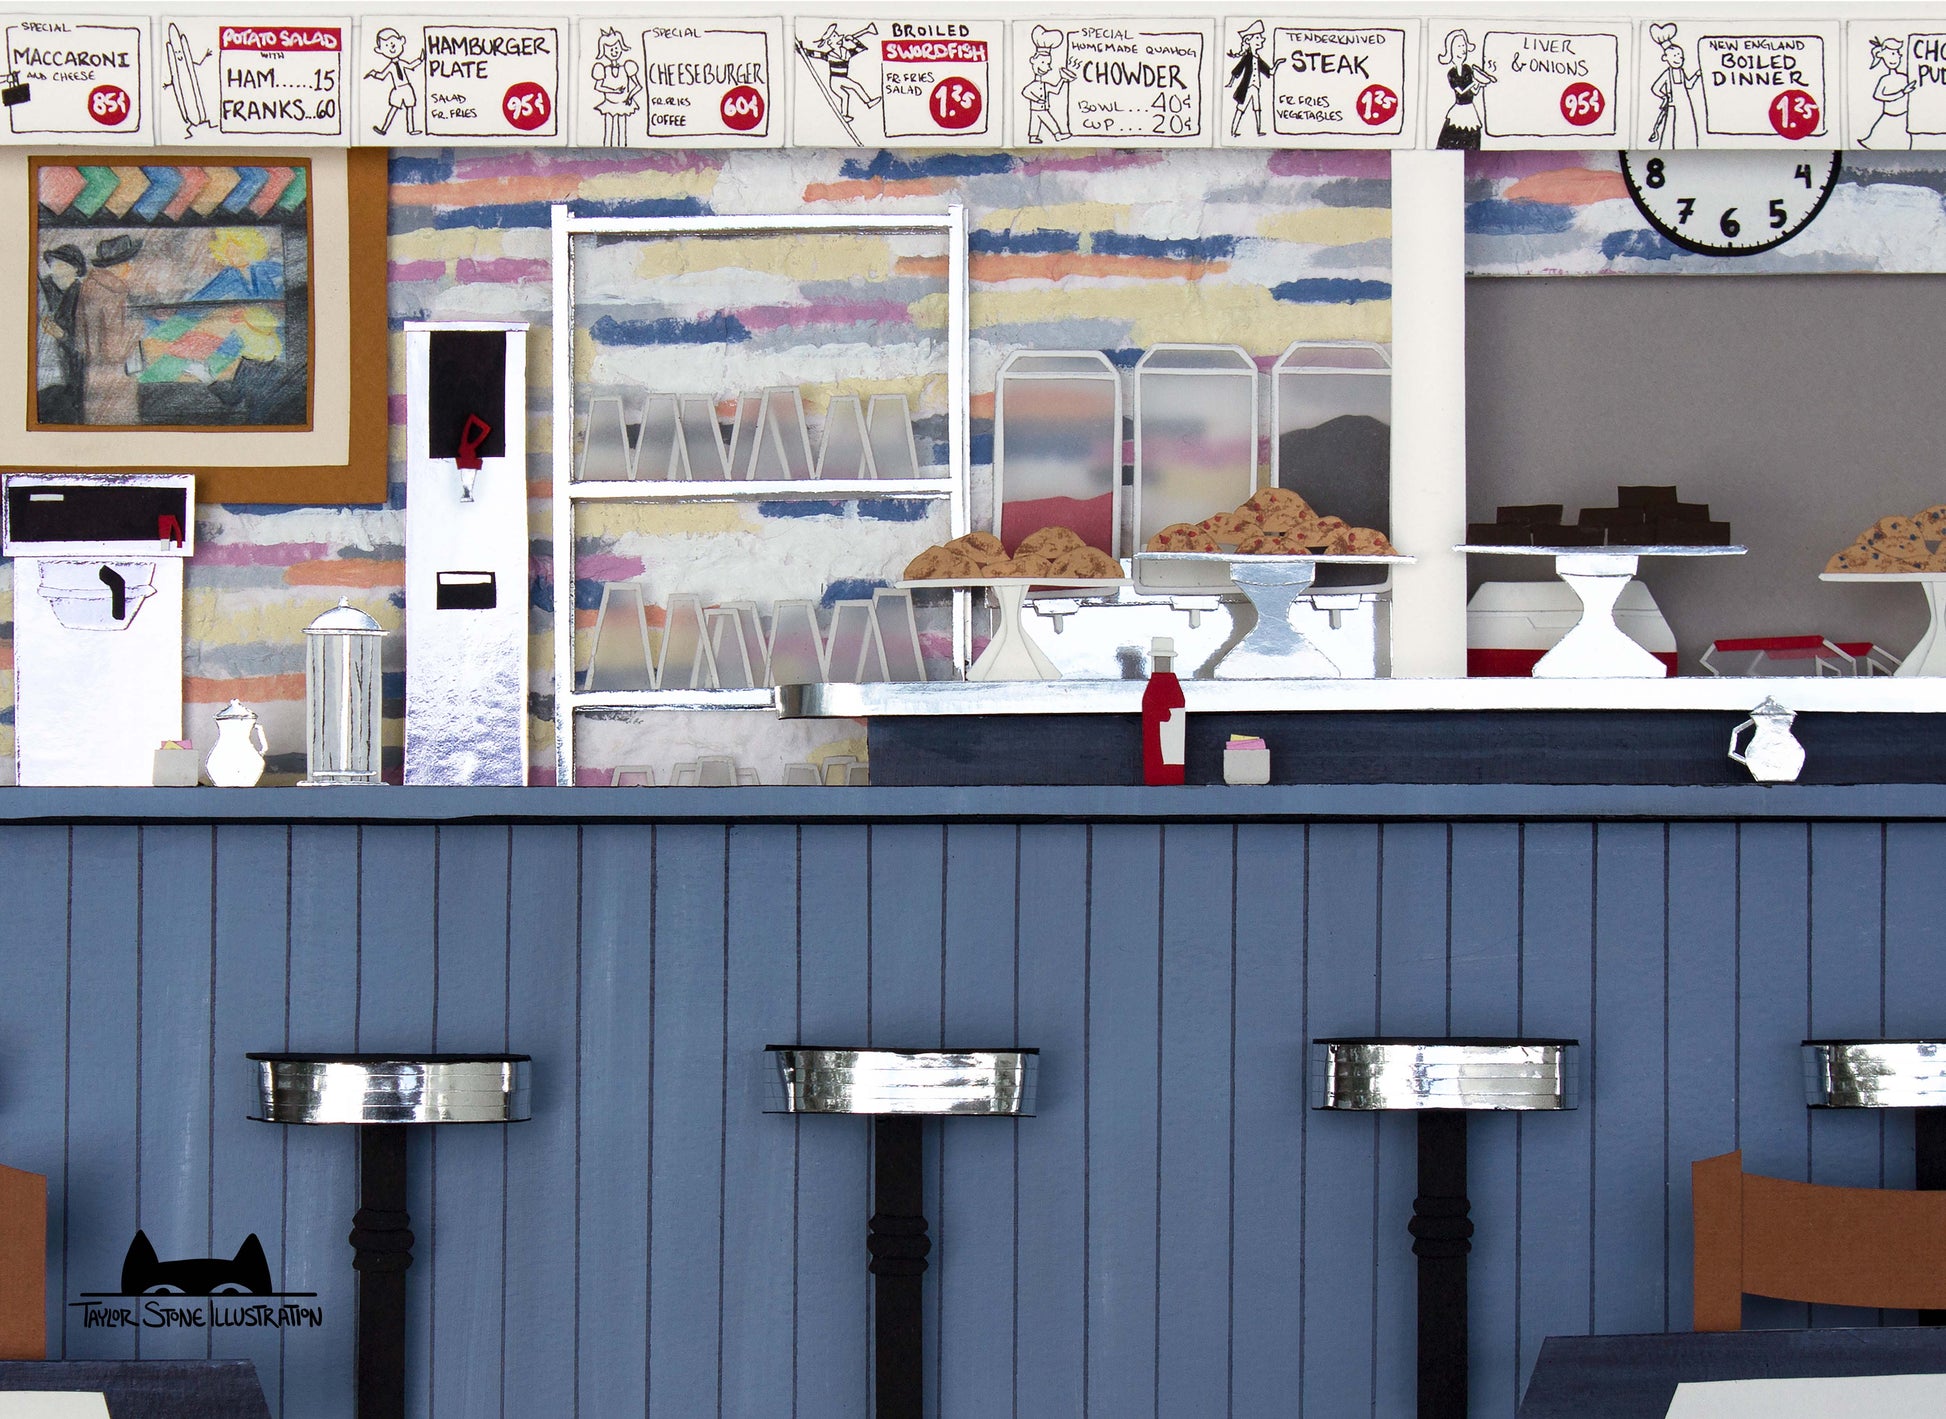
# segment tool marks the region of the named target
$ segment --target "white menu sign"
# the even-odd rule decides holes
[[[583,19],[576,32],[574,135],[577,146],[618,148],[670,146],[701,147],[781,146],[784,121],[773,105],[782,92],[776,69],[785,50],[782,19],[681,22]]]
[[[1838,23],[1768,24],[1686,20],[1643,25],[1639,63],[1639,147],[1836,147],[1841,123],[1836,80],[1840,67],[1841,28]]]
[[[1887,20],[1852,20],[1847,27],[1845,85],[1851,142],[1867,150],[1901,150],[1944,147],[1946,135],[1946,20],[1917,21],[1907,18]]]
[[[349,131],[349,80],[346,57],[353,33],[348,19],[281,22],[271,11],[233,21],[189,16],[161,21],[155,50],[156,132],[159,142],[193,144],[273,137],[282,142],[328,144],[342,143]]]
[[[798,146],[1004,147],[1001,112],[994,107],[1001,76],[1004,22],[985,20],[799,17],[792,25],[792,88],[793,140]]]
[[[1543,149],[1611,145],[1628,130],[1625,118],[1629,95],[1624,69],[1632,48],[1632,30],[1627,24],[1556,26],[1541,22],[1467,24],[1440,33],[1437,24],[1427,38],[1426,116],[1428,137],[1433,147],[1449,149]]]
[[[361,23],[359,51],[352,66],[360,74],[357,142],[392,146],[563,143],[566,128],[557,109],[563,74],[563,27],[545,24],[465,24],[403,18],[367,19]]]
[[[1406,147],[1415,142],[1416,118],[1407,119],[1408,99],[1417,100],[1407,77],[1417,73],[1418,22],[1360,25],[1350,22],[1307,23],[1251,18],[1226,21],[1224,49],[1217,62],[1217,143],[1226,147]]]
[[[146,103],[148,20],[124,17],[116,20],[10,20],[6,24],[5,137],[44,141],[52,136],[78,143],[149,141]]]
[[[1216,26],[1210,20],[1146,18],[1139,21],[1096,22],[1066,21],[1013,21],[1010,92],[1016,146],[1115,147],[1206,147],[1212,144],[1210,106]]]

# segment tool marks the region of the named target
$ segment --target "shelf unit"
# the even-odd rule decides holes
[[[566,203],[552,207],[553,331],[553,417],[552,506],[554,681],[557,783],[573,784],[577,713],[624,713],[658,709],[763,710],[777,707],[774,689],[583,692],[576,687],[574,627],[576,569],[574,520],[577,503],[899,499],[940,500],[947,504],[951,537],[968,532],[969,430],[967,232],[964,209],[956,204],[939,213],[754,215],[724,215],[648,218],[572,216]],[[707,481],[657,482],[622,480],[574,481],[575,375],[575,241],[587,237],[666,239],[821,235],[928,234],[944,238],[947,246],[947,464],[945,476],[887,480]],[[953,617],[954,659],[964,664],[969,639],[970,605],[964,593],[956,593]]]

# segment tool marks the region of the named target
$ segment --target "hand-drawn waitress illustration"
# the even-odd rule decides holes
[[[1231,126],[1232,136],[1239,135],[1246,111],[1253,117],[1257,136],[1265,135],[1262,107],[1263,83],[1273,74],[1274,66],[1263,58],[1265,30],[1262,20],[1255,20],[1238,32],[1239,49],[1230,51],[1225,56],[1237,60],[1228,76],[1234,108]]]
[[[374,50],[385,62],[364,74],[367,79],[388,81],[388,108],[383,122],[374,126],[374,133],[383,137],[389,130],[396,116],[404,114],[407,135],[420,134],[417,115],[418,93],[410,75],[411,70],[423,64],[424,56],[408,61],[403,59],[407,41],[398,29],[388,26],[379,30],[374,39]]]
[[[1882,67],[1885,71],[1875,84],[1872,97],[1880,106],[1881,112],[1859,144],[1865,148],[1880,150],[1910,150],[1913,145],[1909,124],[1910,95],[1916,85],[1909,72],[1903,39],[1872,37],[1869,69],[1875,73]]]
[[[1668,149],[1697,147],[1699,143],[1694,91],[1702,81],[1700,70],[1690,68],[1687,53],[1677,37],[1677,26],[1672,23],[1651,23],[1648,31],[1651,41],[1659,46],[1663,68],[1651,86],[1651,95],[1658,101],[1658,111],[1648,137],[1650,146]]]
[[[1496,81],[1497,77],[1484,61],[1476,65],[1469,62],[1475,48],[1465,30],[1453,30],[1447,36],[1438,63],[1446,68],[1446,77],[1453,97],[1436,144],[1436,148],[1451,150],[1477,150],[1480,146],[1482,115],[1476,102],[1482,89]]]
[[[628,118],[639,111],[642,86],[640,66],[629,53],[625,37],[614,27],[605,27],[599,36],[596,57],[591,73],[593,89],[600,97],[594,108],[604,119],[604,146],[627,147]]]
[[[1066,88],[1077,76],[1073,70],[1064,66],[1059,72],[1058,81],[1049,79],[1054,70],[1054,51],[1067,39],[1063,31],[1037,25],[1031,35],[1033,47],[1028,64],[1034,77],[1020,90],[1028,106],[1028,143],[1037,145],[1045,141],[1064,142],[1072,135],[1055,111],[1061,105]]]

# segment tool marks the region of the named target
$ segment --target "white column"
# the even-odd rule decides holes
[[[1419,561],[1394,570],[1391,618],[1392,674],[1396,677],[1456,677],[1466,675],[1466,558],[1450,549],[1464,540],[1466,520],[1464,222],[1464,154],[1446,151],[1399,151],[1392,154],[1392,259],[1393,425],[1391,449],[1391,518],[1393,543]]]

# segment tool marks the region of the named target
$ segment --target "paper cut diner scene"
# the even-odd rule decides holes
[[[0,726],[0,1419],[474,1419],[483,1416],[1673,1419],[1946,1413],[1946,950],[1935,882],[1946,851],[1946,3],[1256,4],[381,1],[27,11],[0,4]]]

